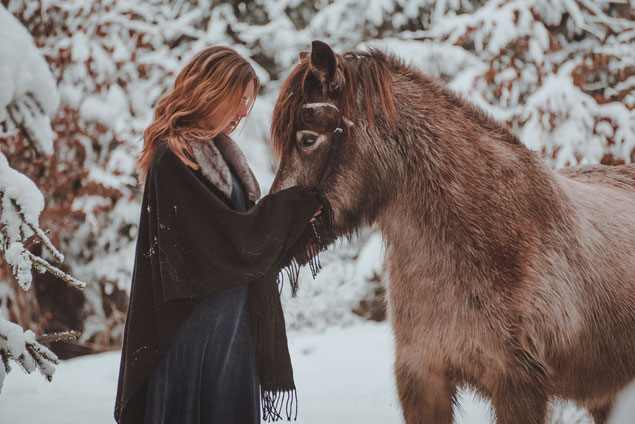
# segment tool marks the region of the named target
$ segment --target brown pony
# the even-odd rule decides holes
[[[388,309],[396,341],[395,376],[406,423],[452,423],[458,387],[469,386],[492,402],[498,423],[544,423],[549,399],[569,399],[588,409],[597,423],[605,422],[617,393],[635,376],[635,166],[577,166],[554,172],[500,123],[416,70],[377,50],[336,55],[327,44],[314,40],[311,53],[301,53],[301,61],[284,83],[273,116],[272,144],[281,161],[272,192],[296,185],[319,188],[330,202],[335,236],[350,234],[362,226],[377,224],[386,243],[386,269],[389,276]]]

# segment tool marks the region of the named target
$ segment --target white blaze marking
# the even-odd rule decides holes
[[[330,103],[308,103],[303,105],[303,108],[316,108],[327,107],[331,107],[338,111],[339,113],[339,109],[334,104]]]

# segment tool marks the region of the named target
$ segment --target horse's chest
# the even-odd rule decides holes
[[[479,379],[487,369],[498,369],[503,366],[499,359],[504,348],[495,316],[483,301],[480,305],[449,281],[418,279],[397,271],[390,272],[388,307],[398,348],[412,350],[413,355],[425,361],[442,361],[447,365],[460,365],[465,378]]]

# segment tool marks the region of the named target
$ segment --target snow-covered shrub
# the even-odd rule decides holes
[[[0,135],[9,133],[18,129],[22,129],[24,135],[35,149],[42,153],[51,154],[53,135],[51,130],[49,117],[57,108],[59,101],[53,78],[43,57],[38,53],[31,37],[26,29],[4,7],[0,7],[0,41],[0,56],[2,60],[0,67],[0,121]]]
[[[48,155],[52,153],[53,134],[50,124],[50,116],[55,110],[59,101],[54,81],[46,64],[27,31],[4,7],[0,5],[0,56],[4,59],[0,64],[0,76],[3,82],[0,91],[0,123],[3,135],[15,134],[19,130],[28,141],[34,151]],[[33,267],[40,272],[49,271],[77,288],[83,288],[85,284],[73,278],[41,257],[33,254],[28,248],[35,243],[41,243],[54,260],[62,262],[64,257],[53,245],[39,224],[39,217],[44,207],[44,199],[37,187],[28,177],[11,168],[4,154],[0,153],[0,257],[3,257],[18,285],[25,291],[31,287]],[[50,381],[54,372],[57,356],[40,344],[32,331],[24,329],[0,316],[0,391],[6,374],[10,369],[9,359],[18,362],[28,374],[38,368]],[[3,300],[0,304],[4,306],[9,302]]]
[[[424,37],[437,42],[459,46],[475,54],[485,64],[479,70],[451,85],[510,126],[530,148],[541,151],[558,167],[583,163],[609,163],[635,160],[635,56],[635,22],[614,7],[619,1],[591,2],[587,0],[492,0],[473,13],[438,20]]]

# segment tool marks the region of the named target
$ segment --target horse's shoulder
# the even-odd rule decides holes
[[[584,182],[592,183],[607,184],[615,186],[624,189],[635,189],[635,164],[613,166],[607,165],[584,165],[572,166],[563,168],[558,171],[563,176]]]

